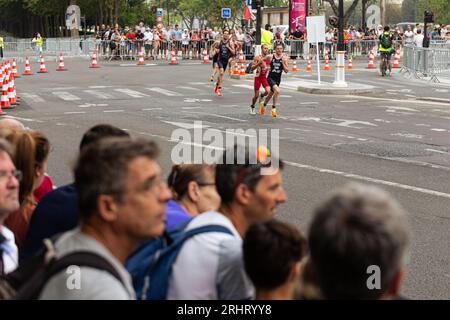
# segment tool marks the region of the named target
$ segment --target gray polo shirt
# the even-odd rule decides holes
[[[57,274],[49,280],[43,289],[39,298],[41,300],[131,300],[135,299],[135,295],[130,276],[122,264],[100,243],[94,239],[82,233],[80,229],[76,228],[63,234],[57,241],[55,246],[58,257],[77,251],[87,251],[95,253],[101,256],[111,263],[122,278],[125,286],[121,282],[108,272],[88,267],[80,267],[78,274],[72,270],[63,271]],[[74,278],[79,275],[78,279]]]

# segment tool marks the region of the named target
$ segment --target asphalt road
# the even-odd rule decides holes
[[[163,62],[148,62],[147,66],[136,66],[134,62],[100,63],[100,69],[89,69],[87,60],[66,60],[67,72],[56,72],[56,62],[46,62],[48,73],[16,79],[17,88],[23,104],[6,114],[24,122],[30,128],[45,131],[54,146],[49,161],[48,171],[58,186],[72,181],[71,167],[76,156],[80,139],[84,131],[97,123],[109,123],[127,130],[134,136],[145,136],[155,139],[162,147],[161,165],[166,175],[170,169],[172,148],[178,143],[172,136],[175,129],[185,128],[192,134],[195,120],[197,129],[243,129],[243,134],[253,135],[251,130],[279,129],[281,157],[287,162],[283,180],[290,200],[278,210],[279,217],[295,224],[306,233],[314,207],[324,199],[329,191],[351,181],[375,184],[391,192],[410,213],[409,218],[413,233],[413,239],[407,277],[403,291],[404,296],[417,299],[450,299],[450,184],[450,84],[433,84],[407,79],[395,72],[392,78],[380,78],[375,71],[365,69],[365,62],[356,62],[348,77],[349,81],[369,84],[381,88],[383,92],[356,96],[314,95],[283,89],[277,120],[267,116],[249,116],[248,108],[252,91],[252,79],[231,80],[226,76],[222,98],[212,94],[212,85],[208,80],[211,67],[192,61],[183,62],[176,66],[170,66]],[[284,77],[285,85],[299,78],[312,79],[316,76],[302,71]],[[332,82],[333,71],[323,72],[324,81]],[[36,71],[38,66],[34,61],[31,68]],[[305,66],[302,61],[298,66],[303,71]],[[430,97],[442,100],[427,101]]]

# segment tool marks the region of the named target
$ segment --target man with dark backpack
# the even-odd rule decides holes
[[[161,179],[161,171],[156,159],[159,151],[155,143],[147,140],[135,140],[128,138],[108,138],[87,146],[83,149],[75,167],[74,173],[80,216],[80,227],[60,235],[56,241],[46,240],[46,250],[31,261],[21,267],[22,274],[11,274],[8,283],[17,292],[11,296],[16,299],[48,299],[65,300],[80,299],[129,300],[135,297],[130,277],[123,265],[126,259],[143,240],[161,236],[165,225],[165,206],[171,195],[166,183]],[[34,268],[32,276],[20,285],[20,279],[24,280],[23,274],[30,274],[29,270]],[[4,287],[3,278],[0,282],[0,293]]]
[[[383,73],[383,62],[384,58],[386,58],[388,66],[389,71],[389,75],[392,75],[391,57],[392,53],[396,50],[393,47],[394,38],[390,30],[389,26],[385,26],[384,28],[384,32],[379,36],[379,51],[381,55],[380,64],[380,71],[382,75]]]
[[[126,266],[132,277],[138,299],[205,300],[244,300],[254,298],[254,289],[245,272],[242,254],[242,240],[247,230],[252,224],[272,218],[275,214],[276,207],[288,199],[281,185],[281,170],[283,166],[281,161],[278,169],[272,169],[270,161],[252,161],[248,147],[235,146],[224,152],[223,156],[216,168],[216,188],[222,200],[220,210],[202,213],[177,230],[159,239],[145,243],[128,260]]]

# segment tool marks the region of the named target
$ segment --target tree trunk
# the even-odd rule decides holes
[[[104,22],[103,7],[104,7],[103,0],[98,0],[99,10],[98,9],[99,19],[99,25],[103,24]]]
[[[120,4],[120,0],[115,0],[114,5],[114,24],[115,26],[118,22],[119,14]]]

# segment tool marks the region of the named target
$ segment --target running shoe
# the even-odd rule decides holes
[[[218,85],[216,84],[215,83],[214,89],[214,93],[217,93],[218,89]]]
[[[214,81],[214,77],[212,74],[210,77],[210,81],[213,82]]]
[[[262,101],[260,104],[260,109],[259,113],[260,115],[264,115],[265,113],[265,111],[266,107]]]
[[[217,90],[217,95],[219,96],[223,96],[222,90],[223,89],[219,88]]]
[[[256,115],[255,108],[254,106],[250,106],[250,113],[248,114],[252,115]]]
[[[276,108],[273,107],[271,111],[271,115],[273,118],[277,117],[277,115]]]

